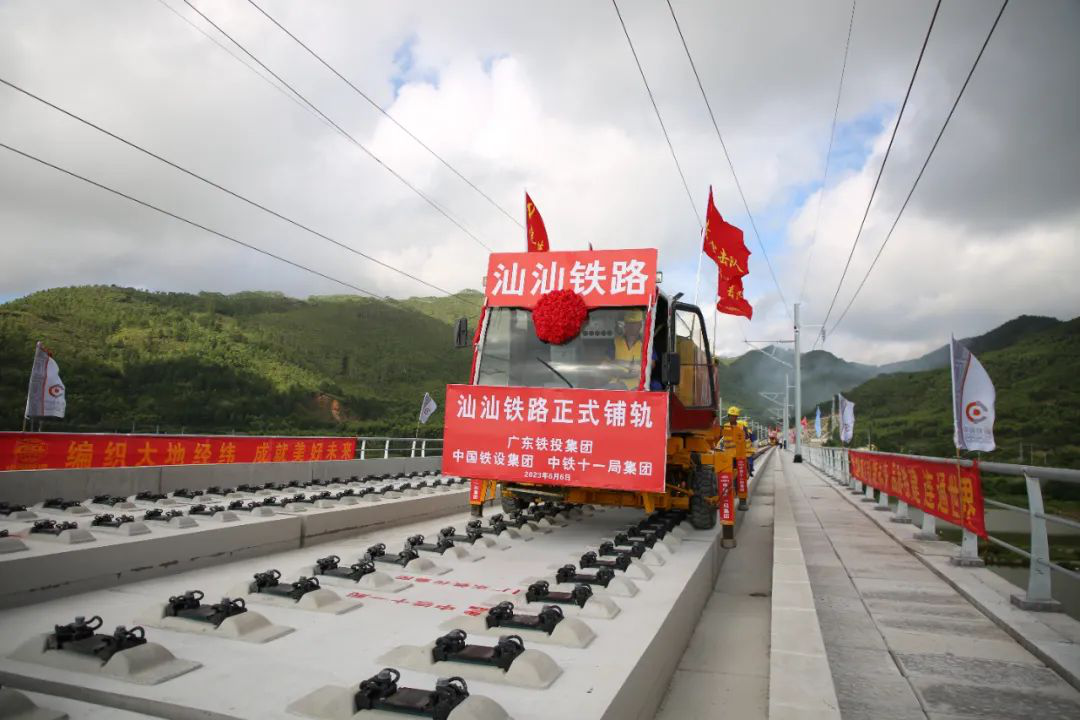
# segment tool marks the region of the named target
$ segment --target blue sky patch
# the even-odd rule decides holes
[[[415,53],[415,48],[419,38],[414,34],[406,38],[395,50],[392,59],[397,71],[390,78],[394,93],[395,99],[404,85],[414,83],[429,84],[437,89],[439,82],[438,72],[433,68],[418,66]]]

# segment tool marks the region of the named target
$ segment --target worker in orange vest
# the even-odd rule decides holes
[[[747,455],[746,450],[747,442],[745,428],[739,424],[738,417],[741,411],[736,405],[728,408],[728,417],[722,428],[723,446],[723,451],[729,460],[735,482],[739,502],[738,509],[743,510],[747,509],[748,484],[745,478],[740,478],[739,469],[740,461],[745,467]]]

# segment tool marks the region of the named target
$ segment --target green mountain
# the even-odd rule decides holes
[[[949,367],[948,345],[944,345],[920,357],[878,366],[849,362],[825,351],[814,351],[802,354],[803,398],[803,415],[812,420],[816,406],[820,405],[824,415],[830,411],[832,397],[839,392],[846,394],[872,378],[895,373],[910,373]],[[793,361],[793,351],[770,346],[761,351],[751,351],[735,358],[723,359],[719,366],[720,392],[725,405],[735,404],[755,418],[768,418],[770,409],[776,406],[761,396],[760,392],[776,392],[783,396],[785,373],[793,380],[793,371],[768,357],[768,353],[790,365]],[[1061,327],[1065,324],[1054,318],[1035,316],[1020,316],[982,335],[961,340],[977,356],[1030,340],[1035,342],[1041,333]],[[794,404],[793,391],[789,399]]]
[[[1014,345],[1027,337],[1061,325],[1061,321],[1051,317],[1022,315],[980,336],[961,339],[962,343],[976,355]],[[918,358],[882,365],[879,369],[881,373],[902,372],[915,372],[937,368],[949,367],[949,349],[947,344],[942,346]]]
[[[0,429],[19,429],[35,340],[41,340],[54,352],[67,388],[68,418],[46,424],[53,429],[108,431],[153,430],[190,432],[412,434],[422,394],[429,391],[441,403],[445,385],[465,378],[471,358],[467,351],[454,350],[451,317],[478,315],[479,294],[389,302],[351,296],[317,297],[301,300],[274,293],[249,292],[232,295],[145,292],[128,288],[94,286],[50,289],[0,305]],[[441,434],[441,412],[422,429],[429,435]]]
[[[751,351],[726,363],[721,362],[718,367],[719,392],[724,406],[737,405],[743,413],[760,420],[769,419],[770,408],[778,407],[762,396],[761,392],[777,393],[782,403],[786,373],[790,383],[794,383],[794,371],[765,355],[770,352],[775,358],[792,365],[794,352],[771,346],[761,352]],[[826,351],[819,350],[803,354],[801,359],[803,406],[812,413],[814,406],[820,403],[828,405],[833,394],[856,386],[879,373],[878,367],[845,361]],[[789,395],[789,402],[794,404],[794,391]]]
[[[994,382],[996,393],[995,439],[998,449],[983,458],[1006,462],[1019,462],[1021,457],[1028,463],[1080,469],[1080,317],[1066,322],[1044,323],[1044,330],[1014,334],[1015,341],[997,349],[980,351],[977,340],[970,345]],[[881,375],[844,394],[856,404],[855,445],[866,445],[867,439],[880,449],[935,456],[953,456],[950,372],[948,368]],[[989,334],[993,340],[1009,336],[998,329]]]

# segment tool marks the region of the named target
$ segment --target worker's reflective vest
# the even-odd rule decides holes
[[[747,443],[746,434],[743,427],[737,425],[733,426],[727,423],[723,425],[723,452],[731,457],[735,459],[745,459],[747,456]]]

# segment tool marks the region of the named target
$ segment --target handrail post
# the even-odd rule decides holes
[[[978,556],[978,536],[973,532],[964,528],[959,553],[949,558],[951,564],[966,567],[985,567],[985,562]]]
[[[876,500],[874,493],[874,489],[871,485],[867,484],[865,486],[865,492],[864,496],[859,499],[863,502],[875,502]]]
[[[366,453],[367,439],[362,437],[360,448],[360,460],[366,459]]]
[[[427,438],[421,440],[421,458],[427,458],[426,452],[427,442]]]
[[[1015,594],[1011,596],[1012,603],[1022,609],[1032,611],[1062,611],[1062,605],[1051,597],[1051,574],[1048,538],[1044,513],[1044,507],[1039,478],[1030,476],[1025,469],[1024,476],[1027,490],[1030,520],[1030,550],[1028,586],[1025,595]]]
[[[410,458],[416,458],[416,446],[417,442],[415,438],[411,441]]]
[[[384,445],[384,459],[388,459],[390,456],[390,442],[391,442],[390,438],[386,438]]]
[[[890,496],[883,490],[879,492],[879,497],[877,505],[875,505],[874,510],[879,511],[891,511],[890,502]]]
[[[924,511],[920,531],[915,534],[914,538],[918,540],[935,541],[939,539],[936,532],[936,516]]]
[[[903,500],[898,500],[896,511],[890,518],[891,522],[906,524],[910,524],[912,521],[909,515],[909,510],[907,502]]]

